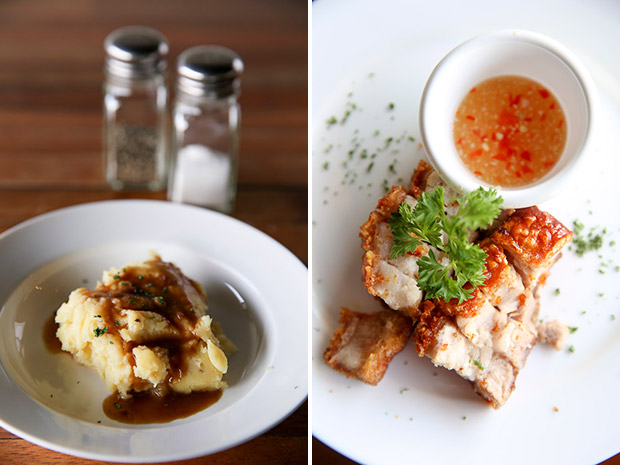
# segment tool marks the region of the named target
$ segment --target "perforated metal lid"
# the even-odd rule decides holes
[[[104,47],[106,54],[105,67],[107,72],[113,75],[124,78],[146,78],[162,72],[166,69],[166,57],[169,49],[167,40],[161,33],[151,28],[139,26],[131,26],[118,29],[109,34],[104,41]]]
[[[178,82],[177,80],[178,90],[189,95],[212,98],[222,98],[232,95],[238,95],[240,90],[240,77],[244,67],[241,58],[233,51],[225,47],[212,45],[203,45],[190,48],[179,56],[177,64]]]

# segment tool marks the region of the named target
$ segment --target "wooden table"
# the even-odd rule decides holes
[[[128,198],[166,199],[165,192],[114,193],[103,182],[101,146],[103,39],[114,28],[135,24],[148,25],[161,31],[170,40],[170,66],[182,50],[194,45],[209,43],[225,45],[238,52],[246,64],[242,80],[242,130],[238,196],[233,216],[273,236],[307,264],[307,77],[307,6],[305,2],[283,0],[185,1],[166,2],[151,0],[27,0],[0,2],[0,232],[38,214],[71,205],[100,200]],[[211,456],[178,463],[194,464],[255,464],[306,463],[308,451],[307,402],[278,426],[250,442]],[[35,446],[0,429],[0,464],[69,464],[98,463],[67,456]]]

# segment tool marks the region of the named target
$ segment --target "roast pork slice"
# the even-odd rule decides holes
[[[333,335],[329,346],[324,353],[324,359],[329,366],[347,376],[356,378],[368,384],[375,385],[382,379],[392,358],[404,348],[410,337],[413,329],[411,320],[400,313],[388,309],[369,314],[352,311],[343,307],[340,316],[340,326]]]
[[[486,278],[484,284],[480,288],[483,293],[492,305],[504,313],[509,314],[516,312],[522,303],[525,290],[521,277],[514,268],[508,261],[501,247],[486,238],[479,244],[482,250],[488,255],[485,264],[485,274]]]
[[[514,387],[518,369],[508,360],[493,350],[492,344],[477,345],[472,342],[471,338],[465,335],[452,317],[448,316],[431,302],[425,300],[424,311],[414,331],[413,338],[418,354],[427,356],[435,366],[440,366],[454,371],[464,378],[472,382],[475,391],[491,404],[495,408],[501,407],[508,399]],[[476,318],[485,314],[487,310],[483,310],[471,318]]]
[[[411,185],[407,191],[399,186],[393,187],[378,203],[375,210],[371,212],[368,219],[360,229],[360,236],[364,253],[362,260],[362,275],[364,285],[370,294],[381,298],[392,309],[403,313],[415,321],[419,317],[423,293],[417,285],[418,273],[418,259],[429,253],[429,246],[419,245],[414,252],[394,258],[389,257],[393,241],[392,231],[388,223],[392,213],[397,212],[401,203],[405,202],[415,207],[418,198],[423,192],[434,190],[437,186],[442,185],[451,199],[456,193],[444,184],[427,163],[421,160],[411,179]],[[435,249],[431,249],[439,260],[443,260],[443,254]]]

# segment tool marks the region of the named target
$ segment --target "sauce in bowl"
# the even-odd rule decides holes
[[[567,137],[567,131],[564,112],[554,95],[542,85],[531,79],[519,76],[508,75],[491,78],[482,82],[471,89],[461,102],[457,110],[453,125],[454,144],[462,161],[478,178],[489,184],[505,187],[517,187],[531,184],[545,176],[558,161],[563,152]]]

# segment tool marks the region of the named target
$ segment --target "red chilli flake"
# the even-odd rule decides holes
[[[564,120],[562,120],[564,119],[560,120],[558,124],[558,128],[561,128],[563,124]]]
[[[467,115],[466,117],[468,120],[475,121],[475,117],[471,115]]]
[[[523,172],[524,174],[533,173],[533,171],[530,167],[526,165],[527,166],[523,166]]]
[[[549,93],[546,89],[539,89],[538,92],[541,96],[544,99],[548,98],[550,94]]]
[[[492,158],[501,161],[507,161],[508,159],[508,155],[503,153],[499,153],[499,154],[493,156]]]
[[[469,153],[469,157],[473,159],[474,158],[477,156],[480,156],[482,153],[482,149],[478,149]]]
[[[555,102],[554,102],[550,104],[549,109],[554,109],[555,107]]]
[[[531,161],[531,156],[529,152],[527,151],[523,151],[521,154],[521,158],[528,161]]]
[[[476,91],[476,87],[475,87],[471,89],[470,92],[471,93],[477,92]]]
[[[522,97],[522,94],[519,94],[513,98],[511,93],[509,96],[509,99],[510,105],[517,105],[519,104]]]

